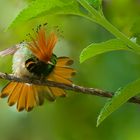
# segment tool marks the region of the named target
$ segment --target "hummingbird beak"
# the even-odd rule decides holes
[[[54,65],[51,61],[48,61],[47,64]]]

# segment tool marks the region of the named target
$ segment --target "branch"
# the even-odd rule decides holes
[[[16,77],[10,74],[8,74],[0,72],[0,78],[3,79],[11,81],[18,82],[33,84],[37,85],[46,86],[58,87],[66,90],[69,90],[82,93],[85,94],[93,95],[103,97],[112,98],[113,96],[113,92],[110,92],[99,89],[93,88],[89,88],[77,85],[71,84],[73,85],[62,84],[64,83],[59,83],[52,81],[47,81],[46,79],[46,81],[38,79],[22,78]],[[136,104],[140,104],[140,98],[136,97],[132,97],[128,102],[134,103]]]

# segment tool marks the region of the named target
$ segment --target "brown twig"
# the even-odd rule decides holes
[[[103,97],[112,98],[113,96],[113,92],[110,92],[99,89],[93,88],[89,88],[77,85],[71,84],[73,85],[62,84],[64,83],[59,83],[52,81],[46,81],[38,79],[22,78],[16,77],[10,74],[8,74],[0,72],[0,77],[1,79],[5,79],[10,81],[21,82],[26,83],[39,85],[44,86],[48,86],[57,87],[67,90],[69,90],[82,93],[85,94],[93,95]],[[136,97],[132,97],[128,102],[134,103],[136,104],[140,104],[140,98]]]

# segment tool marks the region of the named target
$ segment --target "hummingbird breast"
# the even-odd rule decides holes
[[[27,44],[23,43],[25,44],[20,44],[20,48],[16,51],[13,57],[13,64],[12,66],[13,74],[18,77],[32,77],[32,75],[27,69],[25,66],[25,65],[26,58],[27,60],[29,56],[30,58],[32,54],[30,50],[26,47],[24,46]]]

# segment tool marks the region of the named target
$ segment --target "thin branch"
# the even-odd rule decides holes
[[[59,83],[52,81],[46,81],[38,79],[22,78],[16,77],[10,74],[8,74],[0,72],[0,77],[1,79],[5,79],[10,81],[19,82],[32,84],[44,86],[48,86],[57,87],[67,90],[69,90],[82,93],[85,94],[93,95],[103,97],[112,98],[113,96],[113,92],[110,92],[95,88],[89,88],[77,85],[71,84],[73,85],[62,84],[64,83]],[[136,97],[132,97],[128,102],[134,103],[136,104],[140,104],[140,98]]]

